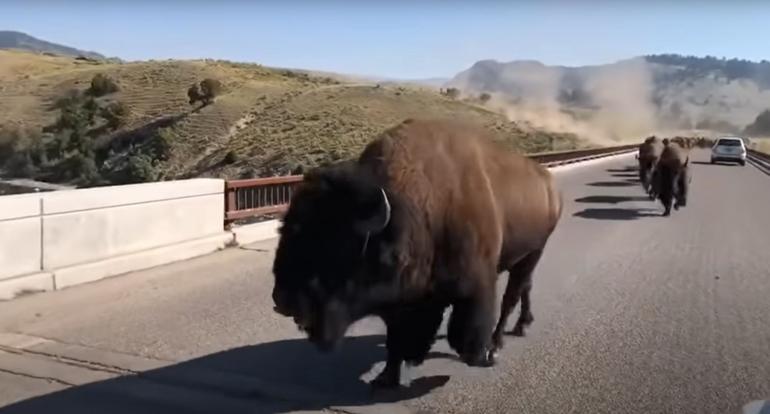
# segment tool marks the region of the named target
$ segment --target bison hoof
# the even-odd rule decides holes
[[[517,323],[517,324],[514,328],[511,333],[511,335],[518,337],[525,337],[524,324],[520,323]]]
[[[492,366],[496,364],[498,353],[498,349],[494,348],[493,348],[488,351],[486,358],[490,365],[488,366]]]
[[[475,367],[489,367],[494,366],[496,362],[495,358],[497,353],[492,349],[490,349],[480,355],[466,355],[461,358],[468,366]]]
[[[370,384],[373,390],[380,389],[392,389],[397,388],[401,385],[399,375],[395,375],[387,370],[385,370],[376,377]]]

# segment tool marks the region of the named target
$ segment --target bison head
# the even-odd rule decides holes
[[[308,173],[293,197],[280,229],[280,238],[273,267],[275,283],[272,295],[276,312],[294,319],[299,328],[308,334],[308,338],[322,350],[330,350],[338,344],[351,324],[367,314],[375,302],[377,294],[393,284],[394,279],[387,276],[382,255],[386,230],[391,222],[391,202],[382,185],[355,163],[345,163]]]

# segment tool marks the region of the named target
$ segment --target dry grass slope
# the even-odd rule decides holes
[[[765,138],[763,139],[759,139],[755,140],[752,146],[752,148],[758,151],[768,154],[770,154],[770,138]]]
[[[38,128],[51,123],[58,115],[50,106],[55,99],[73,89],[86,90],[94,74],[103,73],[116,81],[120,89],[106,99],[125,102],[129,109],[128,123],[109,140],[127,136],[124,132],[164,128],[171,145],[170,158],[159,165],[163,179],[197,176],[247,177],[292,173],[327,162],[354,156],[377,133],[409,117],[444,117],[475,122],[492,129],[511,149],[527,152],[567,149],[582,145],[574,136],[523,130],[500,115],[478,106],[452,100],[426,87],[343,83],[329,78],[265,68],[259,65],[208,60],[186,61],[155,61],[124,63],[97,63],[18,52],[0,51],[0,125],[19,125]],[[224,93],[212,104],[202,108],[189,106],[186,92],[190,85],[206,77],[223,81]]]

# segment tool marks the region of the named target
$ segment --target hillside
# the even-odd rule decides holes
[[[294,71],[265,68],[259,65],[210,60],[178,61],[173,60],[123,63],[87,61],[0,50],[0,127],[6,131],[0,138],[0,167],[5,157],[5,171],[49,181],[92,185],[202,176],[233,177],[251,177],[300,172],[309,167],[353,156],[377,133],[407,118],[428,116],[464,119],[490,127],[513,150],[534,152],[588,145],[569,134],[553,134],[510,122],[504,117],[480,106],[450,98],[427,87],[348,82]],[[206,77],[222,81],[222,93],[209,105],[188,103],[188,88]],[[92,80],[98,75],[112,79],[117,90],[100,95],[89,95]]]
[[[54,43],[42,40],[21,32],[13,31],[4,31],[0,30],[0,49],[13,49],[41,53],[45,53],[62,56],[75,57],[81,56],[94,59],[106,59],[103,55],[93,52],[80,50],[75,48]]]
[[[556,126],[560,130],[581,133],[591,131],[608,139],[615,140],[656,132],[663,133],[667,131],[710,130],[716,133],[740,133],[762,112],[770,108],[770,62],[765,61],[757,63],[743,60],[673,55],[653,55],[620,61],[612,64],[577,67],[550,66],[534,61],[499,62],[492,60],[479,61],[447,82],[445,86],[459,89],[464,96],[477,96],[482,93],[490,93],[495,101],[507,108],[513,119],[527,119],[540,126]]]

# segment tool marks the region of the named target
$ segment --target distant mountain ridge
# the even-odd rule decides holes
[[[82,56],[94,59],[106,59],[106,57],[96,52],[81,50],[76,48],[54,43],[39,39],[25,33],[14,31],[0,30],[0,49],[16,49],[40,53],[49,53],[57,55],[75,57]]]
[[[739,59],[686,56],[674,54],[661,54],[636,57],[609,64],[573,67],[548,65],[532,60],[504,62],[489,59],[478,61],[443,85],[459,89],[463,97],[477,97],[484,92],[493,96],[492,103],[505,108],[511,118],[543,124],[557,124],[574,133],[577,122],[587,132],[595,132],[597,124],[612,137],[616,138],[632,134],[644,134],[662,130],[709,130],[728,133],[737,133],[753,122],[760,113],[770,108],[770,61],[755,62]]]

